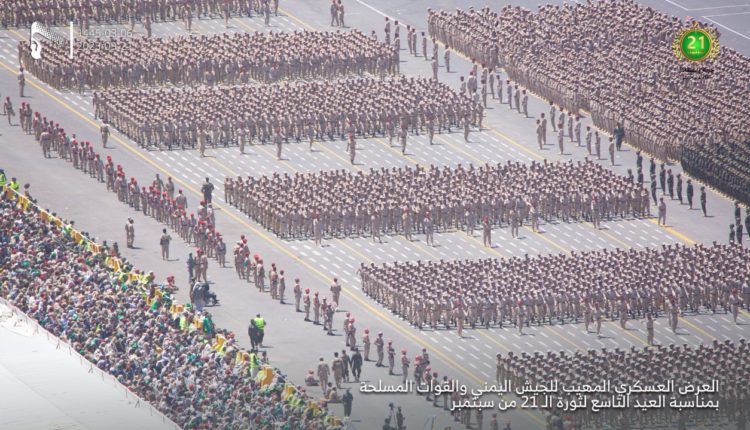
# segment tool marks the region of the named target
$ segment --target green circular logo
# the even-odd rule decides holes
[[[683,34],[680,40],[680,49],[683,56],[687,59],[693,61],[701,61],[707,58],[711,52],[713,40],[711,35],[702,29],[692,29]]]

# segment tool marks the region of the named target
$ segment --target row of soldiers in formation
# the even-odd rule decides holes
[[[215,258],[220,267],[226,267],[226,245],[220,232],[216,230],[215,215],[211,200],[211,191],[206,192],[195,213],[188,214],[188,200],[181,189],[175,190],[175,185],[170,176],[165,182],[158,174],[148,187],[139,185],[138,181],[132,176],[129,181],[121,165],[115,163],[109,155],[104,160],[94,149],[94,145],[88,141],[79,141],[74,133],[70,135],[60,125],[36,112],[34,116],[33,129],[29,130],[39,143],[45,158],[51,158],[53,151],[62,159],[72,163],[73,167],[102,183],[106,183],[107,190],[116,193],[120,201],[168,226],[174,231],[187,243],[194,244],[198,254],[195,259],[195,279],[207,281],[208,258]],[[126,226],[128,246],[133,246],[135,235],[133,222],[129,221]],[[108,129],[102,128],[102,138],[105,148],[109,133]],[[212,185],[207,177],[205,185],[201,188],[206,189],[206,184]],[[168,256],[168,240],[166,244]]]
[[[357,330],[354,317],[348,311],[343,320],[342,332],[345,342],[345,346],[355,352],[357,364],[343,349],[341,354],[336,353],[330,365],[321,358],[314,373],[310,371],[306,381],[311,385],[320,385],[326,397],[330,380],[332,387],[341,388],[341,383],[350,381],[349,371],[358,382],[361,374],[361,361],[367,362],[374,361],[376,367],[387,368],[389,375],[395,375],[396,367],[400,365],[402,381],[406,382],[412,376],[417,385],[423,383],[430,387],[433,380],[437,383],[450,384],[450,380],[445,376],[440,380],[437,372],[432,369],[428,351],[424,349],[411,360],[407,355],[407,351],[402,348],[400,358],[392,340],[386,340],[382,331],[371,339],[370,330],[366,327],[358,344],[357,337]],[[236,273],[240,279],[245,279],[256,287],[259,292],[268,292],[272,299],[285,303],[286,282],[283,268],[279,270],[274,262],[266,272],[262,257],[257,254],[251,255],[247,239],[243,236],[235,243],[234,252]],[[322,297],[318,291],[311,293],[310,288],[303,288],[299,278],[295,278],[292,293],[295,311],[304,314],[304,320],[321,326],[329,335],[333,333],[333,318],[340,305],[342,287],[335,277],[329,288],[331,297]],[[449,409],[449,401],[458,400],[434,390],[426,392],[426,400],[431,401],[434,406],[442,406],[445,411]],[[469,422],[471,412],[467,410],[453,413],[462,422]],[[359,347],[364,351],[359,356]],[[481,414],[475,419],[482,420]]]
[[[278,269],[275,263],[272,263],[267,273],[262,257],[257,254],[251,254],[247,240],[243,235],[236,243],[233,249],[234,266],[238,278],[243,279],[252,284],[262,293],[269,292],[272,299],[284,304],[286,297],[286,280],[283,269]],[[340,305],[342,288],[336,277],[330,286],[331,297],[321,297],[317,290],[311,297],[309,288],[304,288],[304,292],[299,278],[295,278],[292,293],[296,312],[303,312],[301,305],[304,306],[305,321],[311,321],[316,325],[321,325],[328,335],[333,335],[333,318]],[[348,313],[343,332],[348,346],[355,346],[356,332],[353,317],[350,322]],[[266,277],[268,282],[268,290],[266,286]]]
[[[664,407],[650,410],[646,413],[634,407],[635,402],[655,398],[656,394],[646,392],[630,393],[630,407],[605,409],[594,412],[590,407],[567,412],[568,426],[578,428],[600,428],[607,425],[617,428],[652,428],[657,427],[684,428],[688,425],[701,425],[736,424],[738,428],[744,428],[747,423],[750,406],[750,390],[745,382],[750,375],[750,346],[744,338],[736,342],[729,340],[696,346],[657,345],[639,349],[632,347],[628,350],[610,349],[579,351],[572,353],[560,352],[508,354],[497,354],[496,379],[499,385],[510,380],[514,388],[527,384],[548,384],[552,380],[568,387],[602,384],[606,380],[610,387],[633,386],[638,382],[643,386],[656,386],[672,380],[671,395],[677,396],[679,401],[695,399],[695,395],[686,388],[689,384],[694,387],[711,387],[707,392],[699,394],[703,401],[718,401],[718,408],[686,408]],[[613,397],[611,392],[601,393],[587,393],[588,400],[608,401]],[[558,396],[569,402],[579,394],[558,392]]]
[[[521,225],[528,222],[536,231],[541,221],[562,220],[589,220],[597,226],[601,220],[630,216],[641,217],[648,216],[650,211],[648,195],[643,188],[589,160],[582,162],[545,162],[526,165],[520,162],[474,167],[405,167],[353,173],[338,171],[289,175],[275,174],[258,178],[226,178],[224,186],[226,201],[235,206],[268,229],[285,238],[311,237],[318,241],[324,236],[339,236],[372,235],[374,240],[379,240],[382,234],[403,234],[409,237],[417,232],[426,234],[430,244],[433,232],[461,228],[470,233],[479,227],[510,226],[516,236]]]
[[[680,162],[685,172],[699,180],[710,184],[720,192],[739,200],[750,206],[750,139],[743,142],[737,142],[727,141],[709,148],[696,144],[687,144],[683,146]],[[745,222],[746,231],[750,232],[750,222]],[[737,227],[741,227],[741,223],[737,223]]]
[[[286,281],[283,269],[279,270],[275,263],[271,263],[270,270],[266,272],[262,257],[257,254],[251,255],[247,239],[242,235],[234,246],[235,268],[238,277],[251,283],[261,292],[268,292],[273,300],[285,304]],[[295,278],[292,293],[296,313],[304,313],[304,320],[320,326],[330,335],[334,334],[333,318],[341,302],[342,286],[335,277],[329,287],[330,297],[321,297],[318,291],[311,293],[309,288],[303,288],[299,278]],[[359,354],[359,346],[363,349],[362,357],[364,362],[374,361],[376,367],[388,368],[389,375],[393,375],[398,364],[396,350],[392,340],[386,340],[381,331],[371,340],[369,329],[365,328],[359,345],[357,341],[357,330],[354,317],[348,311],[343,320],[342,332],[346,347]],[[341,382],[349,382],[349,368],[356,380],[360,378],[361,366],[354,367],[345,349],[340,356],[337,352],[330,367],[321,357],[315,372],[319,380],[314,381],[322,387],[324,396],[328,388],[328,382],[332,375],[336,388],[341,388]],[[428,352],[424,347],[419,355],[415,356],[412,370],[412,363],[405,349],[401,351],[400,361],[401,373],[404,383],[412,373],[417,384],[424,382],[429,386],[431,380],[438,377],[438,373],[432,370]],[[427,400],[433,400],[433,405],[438,406],[438,399],[442,397],[435,391],[427,393]],[[448,399],[443,397],[443,407],[448,410]],[[449,383],[447,377],[443,377],[443,383]]]
[[[221,16],[251,16],[255,14],[278,14],[279,0],[110,0],[106,1],[90,0],[6,0],[0,6],[0,23],[4,28],[13,27],[28,27],[34,22],[41,22],[48,26],[64,26],[71,22],[76,23],[84,28],[88,29],[92,20],[97,24],[129,23],[142,22],[147,20],[164,22],[189,19],[193,16],[211,18]]]
[[[678,316],[688,312],[693,313],[725,311],[731,314],[736,323],[740,309],[750,303],[750,251],[734,244],[709,246],[663,245],[661,249],[594,251],[564,255],[502,259],[414,262],[361,266],[360,270],[363,292],[418,327],[463,329],[464,325],[491,327],[511,323],[520,330],[532,323],[558,323],[584,321],[587,332],[591,323],[596,323],[599,334],[603,318],[618,318],[623,329],[629,319],[662,314],[669,315],[671,329],[676,332]]]
[[[94,95],[95,114],[144,147],[181,148],[198,146],[202,154],[207,146],[238,145],[242,154],[247,144],[272,142],[277,134],[284,140],[309,141],[311,150],[314,140],[343,138],[347,136],[388,136],[390,142],[403,132],[427,133],[431,142],[436,132],[451,131],[453,127],[481,127],[485,109],[481,105],[461,97],[447,86],[430,79],[402,77],[398,79],[378,80],[370,78],[329,82],[304,82],[257,86],[211,87],[141,91],[135,90],[116,90]],[[229,111],[238,112],[235,116],[224,115]]]
[[[70,60],[68,47],[47,43],[42,60],[32,59],[28,41],[20,41],[18,49],[19,61],[29,72],[55,88],[76,89],[81,93],[87,88],[93,89],[168,84],[189,86],[257,82],[267,83],[287,79],[330,79],[337,76],[368,73],[378,76],[398,73],[398,51],[356,30],[329,32],[302,31],[270,33],[226,33],[210,35],[193,35],[162,38],[123,38],[93,43],[82,40],[75,43],[76,57]]]
[[[662,48],[684,24],[679,20],[631,1],[604,1],[587,4],[546,5],[533,12],[524,8],[507,6],[496,12],[489,8],[448,11],[429,11],[428,26],[432,37],[491,69],[502,66],[512,80],[539,95],[574,112],[585,109],[590,111],[595,125],[604,130],[613,130],[618,122],[629,130],[628,142],[662,158],[679,159],[681,146],[687,139],[698,140],[701,146],[728,140],[744,141],[749,138],[747,121],[750,111],[741,101],[747,94],[750,60],[730,48],[722,48],[722,61],[716,64],[717,70],[705,78],[711,83],[706,91],[694,91],[696,79],[685,77],[671,50]],[[626,41],[635,28],[643,41],[636,46]],[[581,21],[588,23],[581,35],[576,31]],[[610,52],[629,52],[634,55],[611,56]],[[643,102],[655,99],[663,101],[657,105]],[[574,40],[576,43],[550,42],[559,41]],[[690,101],[683,97],[684,93],[690,93]],[[621,63],[628,57],[627,68]],[[587,65],[580,74],[580,64]],[[684,128],[685,122],[693,126]]]

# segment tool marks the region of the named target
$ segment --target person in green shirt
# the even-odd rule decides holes
[[[250,356],[248,364],[248,369],[249,367],[251,377],[254,378],[256,377],[259,370],[260,365],[260,361],[256,353],[252,352]]]
[[[7,183],[7,177],[3,169],[0,169],[0,188],[4,187]]]
[[[260,313],[258,313],[253,321],[256,328],[257,328],[258,332],[258,346],[262,348],[264,336],[264,330],[266,323],[265,319],[263,317],[262,318]]]
[[[9,185],[11,189],[17,192],[18,192],[20,188],[20,184],[15,177],[13,177]]]

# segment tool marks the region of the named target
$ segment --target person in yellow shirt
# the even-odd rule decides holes
[[[13,177],[9,185],[12,190],[18,192],[20,188],[20,184],[15,177]]]

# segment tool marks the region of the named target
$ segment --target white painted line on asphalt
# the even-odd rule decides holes
[[[732,16],[750,14],[750,12],[734,12],[736,13],[716,14],[708,15],[704,15],[704,17],[713,17]],[[745,5],[727,6],[724,7],[743,7],[750,6],[750,4],[746,4]],[[723,6],[717,6],[715,7],[711,7],[711,9],[720,8]],[[694,9],[692,10],[696,10],[698,9]]]
[[[562,348],[562,346],[558,341],[554,340],[551,341],[557,346],[561,348]]]
[[[734,29],[730,27],[720,23],[712,19],[705,16],[702,18],[704,18],[712,22],[722,28],[724,28],[730,31],[738,36],[743,37],[748,40],[750,40],[750,36],[747,36]]]

